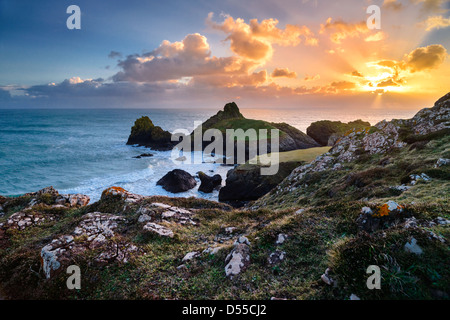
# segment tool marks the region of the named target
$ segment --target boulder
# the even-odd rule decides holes
[[[133,157],[134,158],[139,159],[145,157],[152,157],[153,155],[154,154],[147,153],[143,153],[143,154]]]
[[[220,189],[219,196],[219,201],[235,202],[256,200],[269,192],[274,188],[296,168],[300,164],[297,162],[287,162],[285,163],[280,163],[278,172],[274,175],[268,175],[264,176],[260,174],[260,166],[256,165],[250,165],[240,166],[227,172],[226,185]]]
[[[168,228],[155,223],[149,222],[143,228],[144,231],[148,231],[148,232],[156,234],[162,237],[166,237],[173,238],[174,234],[173,231]]]
[[[195,251],[187,253],[184,257],[183,256],[182,262],[185,262],[190,261],[194,259],[200,255],[200,252]]]
[[[136,194],[134,194],[120,187],[113,186],[108,188],[103,191],[101,197],[101,201],[103,201],[107,200],[112,197],[119,197],[123,199],[126,203],[135,203],[143,199],[144,197],[140,195]]]
[[[250,262],[250,254],[249,245],[241,243],[234,247],[230,253],[225,260],[226,265],[225,268],[225,272],[227,277],[232,278],[239,274],[249,266]]]
[[[423,252],[422,248],[417,244],[417,240],[414,238],[412,238],[411,241],[406,243],[404,247],[405,252],[409,252],[417,255],[421,255]]]
[[[126,145],[137,145],[142,146],[149,147],[155,150],[171,150],[176,143],[171,141],[171,133],[162,129],[161,127],[154,125],[148,116],[143,116],[135,121],[134,125],[131,129],[131,132]]]
[[[217,187],[221,185],[222,181],[222,177],[218,174],[214,175],[215,176],[210,176],[202,172],[199,172],[198,175],[201,182],[201,184],[198,190],[205,193],[211,193]]]
[[[360,215],[356,221],[360,229],[369,232],[373,232],[390,226],[396,223],[404,222],[408,216],[404,211],[404,207],[394,201],[390,200],[389,201],[378,207],[374,210],[368,207],[363,207]]]
[[[174,193],[185,192],[195,187],[197,183],[196,182],[194,177],[187,172],[179,169],[175,169],[168,173],[157,182],[157,185],[161,185],[165,190]]]

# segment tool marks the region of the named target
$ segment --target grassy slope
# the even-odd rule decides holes
[[[347,299],[353,293],[364,299],[409,298],[448,298],[450,279],[449,227],[431,226],[422,230],[393,227],[370,234],[358,232],[356,220],[363,206],[375,207],[388,200],[394,199],[405,205],[405,212],[421,220],[429,220],[438,216],[450,218],[448,203],[449,166],[436,169],[431,168],[438,157],[450,158],[449,137],[444,137],[430,142],[421,150],[405,148],[395,153],[383,156],[369,156],[357,163],[344,164],[344,169],[307,176],[300,182],[309,185],[300,191],[293,190],[278,194],[272,193],[258,202],[263,208],[255,210],[231,210],[225,206],[198,199],[176,199],[157,197],[148,200],[196,209],[199,226],[171,226],[177,235],[172,239],[163,239],[144,235],[136,225],[131,225],[125,237],[142,248],[147,253],[126,264],[112,264],[105,266],[89,265],[87,257],[80,257],[77,262],[83,271],[82,290],[74,292],[65,288],[66,275],[62,274],[51,281],[44,280],[39,272],[39,250],[55,236],[71,232],[83,214],[90,211],[121,212],[124,204],[119,200],[95,203],[92,207],[60,211],[61,219],[19,232],[11,232],[9,246],[0,246],[0,281],[8,293],[20,297],[54,298],[175,299],[268,299],[272,297],[295,299]],[[251,266],[234,280],[226,279],[224,269],[226,255],[230,252],[233,240],[243,233],[251,240]],[[431,183],[420,183],[402,194],[392,193],[388,187],[399,184],[407,174],[426,172],[434,177]],[[222,238],[224,248],[215,255],[204,255],[185,264],[187,269],[177,269],[186,253],[196,250],[200,251],[215,243]],[[378,264],[382,270],[382,290],[368,290],[365,286],[367,265]],[[421,257],[404,252],[403,247],[411,236],[415,237],[425,252]],[[340,282],[337,287],[329,287],[320,280],[321,275],[328,266],[333,268],[332,276]],[[286,258],[281,264],[274,266],[268,264],[267,259],[276,248],[286,252]],[[22,209],[27,201],[18,198],[12,207],[8,208],[7,215]],[[122,213],[132,221],[138,219],[137,208],[132,206]],[[287,233],[288,239],[282,246],[275,246],[278,233]],[[226,240],[225,227],[237,227],[231,239]],[[446,244],[429,237],[429,231],[446,239]],[[346,179],[350,173],[357,174],[356,178]],[[294,213],[301,208],[306,210],[300,214]],[[51,210],[43,206],[34,210]],[[389,158],[390,164],[382,165]]]
[[[276,128],[269,123],[265,121],[261,120],[257,120],[242,118],[235,118],[231,119],[225,119],[221,120],[213,125],[213,128],[219,130],[225,134],[227,129],[236,129],[238,128],[247,131],[248,129],[252,129],[256,130],[256,134],[259,135],[259,130],[263,129],[267,129],[267,138],[270,139],[271,135],[271,130],[276,130]],[[204,127],[203,132],[210,128]],[[285,132],[280,132],[281,137]],[[245,140],[248,141],[249,137],[245,137]],[[236,139],[239,140],[241,139]]]
[[[267,155],[258,156],[257,159],[258,162],[262,161],[264,163],[268,161],[268,159],[276,160],[278,158],[278,163],[287,162],[304,162],[309,163],[314,160],[317,156],[321,155],[329,151],[331,147],[315,147],[317,148],[312,148],[296,150],[284,152],[276,153],[271,153]]]

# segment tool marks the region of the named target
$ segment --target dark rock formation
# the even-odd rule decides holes
[[[321,147],[314,139],[310,137],[306,134],[299,130],[285,123],[271,123],[274,127],[280,130],[280,133],[285,133],[280,135],[280,151],[288,151],[300,149],[304,149],[316,147]]]
[[[195,187],[197,183],[196,182],[194,177],[187,172],[179,169],[175,169],[168,173],[157,182],[157,185],[160,185],[167,191],[174,193],[184,192],[191,189]]]
[[[131,133],[127,141],[127,145],[136,145],[142,146],[149,147],[155,150],[160,150],[160,151],[172,149],[176,142],[171,142],[171,133],[162,129],[162,128],[153,124],[149,117],[143,116],[135,121],[135,123],[131,130]]]
[[[142,154],[138,156],[132,157],[138,159],[145,157],[151,157],[154,155],[149,153],[145,153],[143,154]]]
[[[293,169],[299,166],[300,162],[288,162],[286,163],[280,163],[279,169],[277,174],[264,176],[260,174],[260,166],[254,165],[251,166],[247,165],[244,167],[240,166],[235,169],[229,170],[227,174],[226,185],[222,187],[219,193],[219,201],[224,201],[239,205],[239,202],[246,201],[256,200],[270,191],[280,183],[286,177],[291,173]]]
[[[316,147],[320,146],[316,141],[299,130],[285,123],[272,123],[260,120],[246,119],[240,112],[237,104],[233,102],[225,105],[224,110],[219,112],[204,122],[201,127],[203,133],[209,129],[216,129],[221,131],[223,139],[223,151],[226,155],[226,129],[241,129],[245,131],[249,129],[255,129],[258,135],[260,129],[266,129],[269,136],[268,138],[258,136],[257,139],[261,142],[267,144],[267,152],[271,152],[272,148],[270,138],[271,130],[275,129],[279,130],[279,152]],[[247,138],[245,145],[245,160],[249,160],[249,152],[250,144]],[[210,141],[202,141],[197,147],[203,149],[211,143]],[[237,141],[235,138],[234,147],[235,163],[237,163]],[[191,133],[193,149],[195,147],[194,134],[198,128]],[[262,153],[260,152],[258,144],[258,154]],[[218,156],[220,150],[216,150]]]
[[[217,174],[213,176],[209,176],[203,172],[199,172],[198,175],[201,181],[201,184],[198,190],[205,193],[211,193],[217,187],[221,185],[222,181],[222,177],[218,174]]]
[[[347,123],[343,123],[339,121],[334,121],[325,120],[312,123],[307,129],[307,135],[312,138],[316,141],[322,146],[333,145],[337,141],[339,137],[343,135],[347,132],[353,129],[361,129],[365,128],[370,127],[370,123],[359,120],[354,121]],[[329,142],[330,136],[332,138]]]

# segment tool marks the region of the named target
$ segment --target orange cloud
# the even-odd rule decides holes
[[[450,18],[445,18],[442,16],[429,16],[428,19],[421,23],[421,25],[425,24],[426,26],[426,31],[430,31],[434,29],[438,29],[445,28],[449,26],[450,26]]]
[[[275,78],[277,77],[296,78],[297,78],[297,73],[293,71],[291,71],[287,68],[275,68],[271,75],[271,77]]]
[[[357,23],[348,23],[341,20],[336,21],[332,23],[332,18],[328,18],[325,24],[321,24],[320,34],[327,32],[331,33],[330,40],[335,43],[340,44],[343,39],[358,37],[362,34],[365,34],[372,30],[367,28],[367,23],[364,21]]]
[[[383,40],[387,37],[386,36],[384,32],[380,31],[381,32],[378,32],[365,38],[365,41],[368,42],[375,42]]]
[[[318,80],[320,79],[320,75],[318,74],[314,76],[310,76],[306,75],[304,79],[306,81],[311,81]]]
[[[257,19],[252,19],[248,25],[243,19],[239,18],[235,19],[230,16],[225,16],[225,20],[221,23],[217,23],[212,20],[214,14],[210,12],[206,20],[207,24],[214,29],[223,31],[229,36],[225,39],[230,41],[230,48],[235,54],[248,59],[266,61],[272,57],[273,51],[273,44],[284,46],[297,46],[303,39],[307,45],[317,45],[318,41],[310,29],[305,26],[287,25],[284,30],[277,27],[279,21],[275,19],[268,19],[264,20],[259,23]]]
[[[413,72],[420,71],[428,69],[434,69],[441,65],[444,61],[447,56],[447,51],[444,46],[440,45],[432,45],[425,47],[421,47],[414,50],[405,57],[406,68],[409,68]]]

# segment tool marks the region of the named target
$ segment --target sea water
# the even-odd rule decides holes
[[[171,194],[155,183],[170,170],[180,168],[194,175],[200,170],[208,174],[220,174],[225,182],[226,174],[230,167],[210,163],[198,164],[187,164],[175,163],[171,160],[170,151],[160,152],[141,147],[127,146],[126,142],[135,120],[144,115],[149,116],[153,123],[171,132],[177,129],[192,131],[194,127],[194,121],[204,121],[217,112],[217,110],[171,109],[60,109],[56,110],[16,109],[0,109],[0,195],[15,195],[35,191],[48,186],[53,186],[61,193],[81,193],[91,196],[91,202],[99,199],[102,191],[111,186],[119,186],[131,192],[144,195],[191,196],[217,200],[218,190],[208,195],[198,191],[199,183],[196,188],[183,193]],[[305,132],[310,123],[320,120],[338,120],[346,122],[358,119],[369,121],[372,125],[384,119],[411,118],[416,111],[398,111],[368,110],[357,114],[341,112],[334,110],[273,110],[241,109],[242,114],[246,117],[274,122],[285,122]],[[143,153],[152,153],[154,157],[132,158]]]

